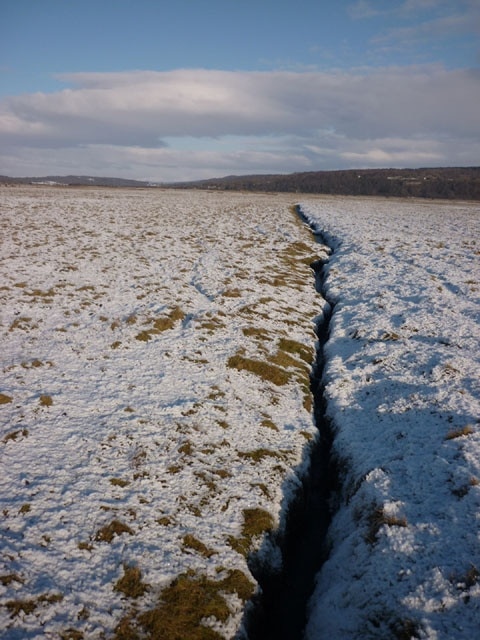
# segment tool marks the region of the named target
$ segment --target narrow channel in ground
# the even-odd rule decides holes
[[[324,389],[322,383],[324,356],[324,345],[328,338],[329,324],[332,308],[327,302],[323,315],[316,323],[317,343],[316,360],[312,368],[311,389],[314,403],[313,416],[319,432],[316,443],[311,452],[309,472],[303,480],[302,490],[298,492],[294,503],[289,505],[284,537],[279,543],[282,552],[283,564],[281,573],[274,573],[265,566],[252,565],[251,569],[261,588],[261,593],[253,604],[245,624],[249,640],[302,640],[307,619],[307,606],[315,585],[315,577],[326,558],[326,535],[331,519],[329,498],[335,479],[330,459],[331,442],[332,438],[330,426],[325,414]],[[324,298],[324,263],[320,260],[310,264],[315,276],[315,289]],[[299,207],[296,210],[302,222],[309,224],[303,216]],[[317,241],[324,244],[323,239],[312,230]]]

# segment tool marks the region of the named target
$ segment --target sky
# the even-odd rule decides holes
[[[166,182],[246,174],[384,167],[480,166],[480,0],[154,0],[0,0],[0,174],[14,176],[78,175],[107,176]]]

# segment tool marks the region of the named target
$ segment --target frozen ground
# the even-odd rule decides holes
[[[210,604],[200,604],[180,637],[195,638],[188,625],[202,629],[200,621],[230,638],[239,626],[245,602],[255,585],[246,564],[246,554],[260,547],[263,532],[281,523],[282,499],[297,486],[315,430],[310,415],[309,374],[315,341],[313,319],[322,311],[309,263],[323,252],[291,210],[292,197],[185,192],[32,188],[4,188],[0,195],[3,240],[1,250],[1,439],[2,565],[0,571],[0,626],[6,639],[77,637],[132,637],[136,626],[156,637],[155,619],[180,618],[186,614],[169,606],[168,615],[157,604],[159,592],[182,573],[183,601],[194,602],[196,590],[213,591]],[[278,555],[264,543],[262,553],[278,564]],[[145,611],[153,612],[149,619],[136,616]]]
[[[141,632],[151,638],[231,638],[240,627],[244,605],[256,586],[245,557],[257,549],[266,561],[278,566],[281,560],[263,532],[281,525],[285,504],[300,481],[315,433],[310,414],[308,378],[314,343],[313,320],[322,314],[323,300],[314,292],[310,261],[327,256],[289,209],[299,196],[33,187],[3,188],[0,193],[2,228],[0,346],[3,373],[0,391],[2,539],[0,578],[0,626],[4,638],[110,638],[132,640]],[[304,197],[303,209],[335,250],[327,266],[326,294],[334,307],[325,373],[328,412],[335,432],[334,453],[342,482],[334,499],[337,510],[330,536],[331,556],[320,574],[311,607],[307,638],[473,638],[480,623],[479,544],[480,443],[478,371],[479,349],[479,206],[474,204]]]
[[[364,199],[324,199],[316,203],[304,203],[303,210],[335,251],[327,267],[326,294],[334,306],[330,339],[327,344],[325,377],[327,404],[335,435],[333,447],[341,483],[336,499],[337,512],[330,531],[331,556],[319,575],[306,638],[421,638],[455,640],[479,637],[480,627],[480,344],[480,205],[476,204],[369,200]]]

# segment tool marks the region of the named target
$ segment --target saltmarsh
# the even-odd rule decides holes
[[[305,469],[306,453],[315,435],[310,409],[309,377],[315,342],[314,318],[322,312],[322,300],[315,292],[310,263],[322,253],[291,209],[294,197],[187,192],[21,187],[0,191],[5,242],[1,246],[2,306],[0,333],[3,381],[0,391],[2,506],[5,536],[1,586],[0,626],[13,636],[27,630],[58,637],[93,638],[155,637],[168,609],[171,624],[164,637],[231,638],[240,625],[245,601],[256,587],[247,562],[252,553],[278,567],[280,557],[268,537],[283,524],[282,498],[293,494]]]

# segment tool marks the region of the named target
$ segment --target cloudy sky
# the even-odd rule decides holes
[[[480,165],[480,0],[99,0],[2,0],[0,8],[0,175],[25,176],[80,174],[137,178],[161,182],[250,173],[269,173],[375,167],[461,166]]]

